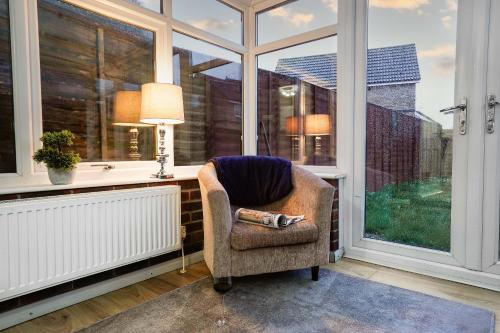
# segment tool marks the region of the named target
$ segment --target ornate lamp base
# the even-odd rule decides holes
[[[160,174],[159,172],[155,174],[152,174],[151,176],[152,178],[165,179],[173,179],[174,177],[174,175],[172,174]]]
[[[157,161],[160,165],[160,169],[156,174],[152,174],[153,179],[154,178],[163,179],[170,179],[174,178],[174,175],[165,171],[165,165],[169,156],[168,154],[165,154],[165,133],[164,124],[159,124],[158,127],[159,137],[160,135],[159,144],[159,152],[157,155]]]
[[[141,156],[139,152],[138,143],[138,139],[139,133],[137,128],[135,127],[134,127],[129,130],[130,139],[129,154],[129,158],[134,161],[136,161],[140,160]]]

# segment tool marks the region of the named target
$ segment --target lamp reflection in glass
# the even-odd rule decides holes
[[[299,139],[300,131],[300,125],[299,120],[300,118],[295,116],[291,116],[286,118],[286,131],[288,136],[290,136],[291,140],[291,150],[292,148],[291,160],[295,160],[299,159],[300,151],[299,152],[300,146],[299,148],[300,137]]]
[[[141,100],[141,91],[118,91],[115,96],[114,100],[113,117],[113,125],[120,126],[131,127],[129,131],[130,140],[129,145],[129,160],[140,160],[141,156],[138,146],[138,140],[139,134],[138,127],[152,126],[153,125],[142,123],[140,122]]]
[[[279,87],[279,90],[282,96],[287,97],[294,97],[296,94],[298,90],[298,86],[296,85],[286,85],[288,86],[283,86]]]
[[[330,119],[330,114],[310,114],[305,116],[305,128],[304,132],[306,136],[314,136],[315,140],[315,155],[321,155],[321,137],[330,135],[331,128]]]
[[[164,179],[173,178],[173,174],[170,174],[165,171],[165,165],[169,156],[168,154],[165,154],[165,125],[172,125],[184,123],[184,114],[182,88],[176,85],[165,83],[147,83],[142,86],[142,92],[141,111],[140,116],[141,122],[151,124],[156,124],[158,129],[159,137],[159,143],[158,148],[157,161],[160,165],[160,170],[152,177]]]

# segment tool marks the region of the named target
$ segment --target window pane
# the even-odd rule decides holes
[[[125,0],[131,3],[145,8],[159,13],[163,13],[162,6],[162,0]]]
[[[338,0],[298,0],[296,1],[291,1],[284,5],[265,10],[257,14],[257,44],[259,45],[316,29],[337,23],[337,6]]]
[[[242,22],[243,20],[241,12],[216,0],[172,0],[173,17],[178,20],[188,23],[198,28],[209,32],[237,43],[242,44],[243,27]]]
[[[241,55],[226,50],[181,34],[173,32],[174,83],[182,87],[184,96],[185,123],[174,127],[174,135],[175,165],[199,165],[207,162],[210,158],[218,156],[241,155],[242,115],[242,72]]]
[[[15,143],[14,122],[13,95],[12,88],[12,70],[11,59],[10,36],[10,29],[8,0],[0,0],[0,173],[16,173],[16,167]]]
[[[440,114],[439,110],[454,104],[456,23],[457,1],[438,0],[431,2],[416,2],[412,5],[399,1],[387,1],[384,6],[378,1],[369,1],[368,59],[367,68],[366,181],[365,237],[444,251],[450,251],[451,193],[453,131],[453,116]]]
[[[58,0],[40,0],[38,4],[43,113],[43,131],[71,130],[76,136],[74,149],[81,155],[83,161],[154,159],[154,132],[152,127],[138,127],[140,157],[131,154],[129,150],[131,137],[130,130],[136,128],[138,123],[139,104],[123,103],[117,93],[123,91],[140,91],[141,84],[154,81],[154,33],[146,30],[111,19]],[[127,121],[122,121],[124,112],[129,115]],[[113,125],[117,122],[124,126]]]
[[[268,139],[272,155],[289,159],[298,164],[313,165],[336,165],[336,79],[337,45],[336,36],[323,39],[258,56],[258,116],[259,126],[258,155],[267,155],[266,134]]]

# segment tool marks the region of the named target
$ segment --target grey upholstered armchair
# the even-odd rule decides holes
[[[250,275],[312,267],[312,279],[317,281],[320,265],[328,264],[331,214],[334,192],[334,188],[323,180],[300,167],[292,166],[292,181],[294,188],[288,196],[269,205],[258,207],[244,207],[276,211],[294,215],[305,215],[306,220],[280,230],[242,223],[234,223],[234,212],[238,208],[231,205],[227,194],[222,185],[218,180],[215,168],[211,162],[200,169],[198,176],[202,196],[204,233],[204,259],[214,279],[214,288],[218,290],[230,289],[231,285],[231,277]]]

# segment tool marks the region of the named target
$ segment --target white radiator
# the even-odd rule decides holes
[[[157,255],[180,249],[180,207],[181,203],[179,186],[163,186],[159,187],[121,190],[10,201],[0,203],[0,301],[43,288],[78,278]]]

